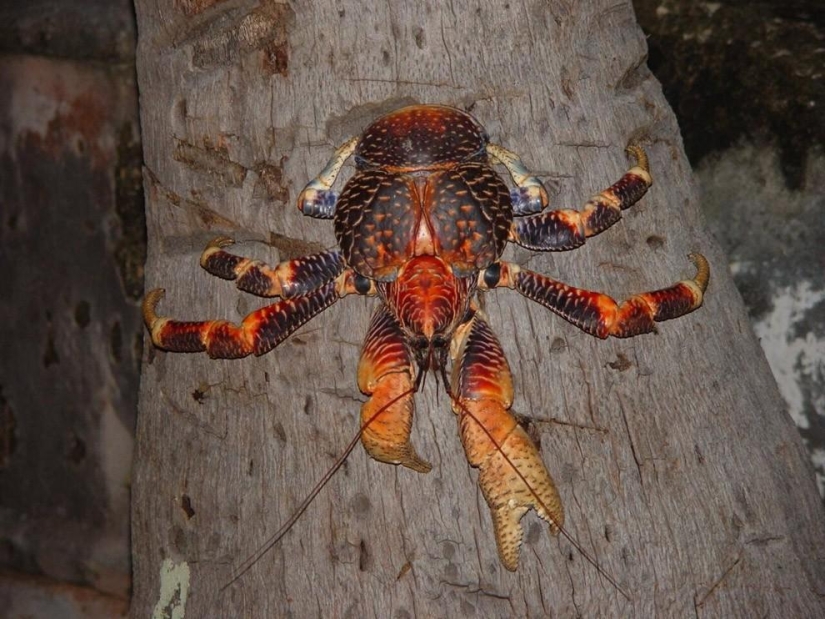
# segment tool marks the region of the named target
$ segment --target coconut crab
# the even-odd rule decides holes
[[[617,222],[623,210],[638,202],[652,184],[647,156],[640,146],[627,147],[636,163],[615,183],[589,200],[581,210],[547,210],[548,196],[540,180],[529,173],[517,155],[491,141],[478,121],[459,109],[437,105],[419,105],[401,109],[377,119],[366,130],[337,149],[322,172],[302,190],[297,205],[305,216],[333,220],[339,247],[272,266],[228,252],[232,239],[217,237],[205,248],[199,264],[212,275],[235,282],[240,291],[281,300],[247,315],[238,326],[224,320],[185,322],[159,316],[156,309],[164,290],[154,289],[144,297],[143,315],[155,347],[172,352],[205,352],[215,359],[266,354],[307,321],[349,294],[377,296],[381,302],[371,318],[358,367],[358,387],[368,397],[361,407],[361,442],[371,458],[426,473],[432,466],[417,454],[410,441],[415,393],[423,376],[430,371],[440,374],[459,420],[460,436],[469,464],[479,469],[478,483],[491,511],[499,557],[506,570],[516,571],[523,533],[520,519],[533,508],[555,534],[563,527],[564,513],[560,497],[535,445],[509,411],[513,401],[512,376],[502,348],[476,301],[476,291],[510,287],[595,337],[628,337],[653,331],[656,322],[676,318],[700,307],[709,277],[709,264],[701,254],[691,254],[697,275],[660,290],[636,294],[620,304],[605,294],[576,288],[500,259],[508,242],[538,251],[570,251]],[[339,194],[331,189],[345,161],[354,155],[356,171]],[[516,187],[511,192],[493,165],[503,165]]]

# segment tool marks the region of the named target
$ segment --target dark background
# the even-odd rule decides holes
[[[96,617],[121,615],[127,610],[130,585],[129,532],[129,482],[143,334],[139,313],[146,248],[138,103],[134,69],[136,32],[130,0],[41,0],[24,3],[2,0],[0,6],[0,333],[4,353],[0,362],[0,608],[34,616]],[[649,64],[679,118],[687,153],[696,172],[708,225],[729,256],[730,266],[792,416],[811,450],[822,491],[825,468],[825,158],[822,147],[825,130],[825,6],[815,0],[749,2],[733,0],[711,3],[635,0],[637,18],[649,38]]]

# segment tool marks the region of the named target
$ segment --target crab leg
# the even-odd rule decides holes
[[[414,368],[411,355],[400,326],[386,306],[382,305],[374,314],[365,341],[358,367],[358,387],[370,397],[361,407],[362,444],[369,455],[377,460],[393,464],[400,464],[418,472],[428,473],[432,466],[418,456],[410,441],[414,409],[413,392]],[[403,392],[409,392],[405,397],[397,398]]]
[[[345,267],[343,259],[339,251],[329,251],[302,257],[289,261],[282,262],[273,267],[262,262],[228,253],[222,249],[235,243],[233,239],[226,237],[218,237],[209,243],[201,256],[200,264],[208,272],[223,279],[236,280],[237,289],[262,297],[276,297],[291,298],[307,294],[332,280],[343,272]]]
[[[206,352],[211,358],[241,358],[250,354],[261,355],[270,351],[301,326],[346,295],[351,293],[368,294],[357,283],[352,271],[347,270],[336,279],[303,296],[282,300],[248,314],[239,325],[223,320],[197,321],[178,321],[156,314],[156,306],[165,293],[164,289],[155,289],[146,294],[142,307],[144,320],[151,334],[153,344],[158,348],[172,352]]]
[[[515,219],[511,225],[510,240],[528,249],[542,251],[559,251],[573,249],[582,245],[588,237],[596,235],[616,223],[622,217],[621,212],[634,204],[645,194],[652,183],[647,156],[640,146],[630,145],[626,151],[636,159],[636,165],[623,175],[621,179],[589,200],[581,211],[569,209],[556,210],[536,215]]]
[[[305,215],[322,219],[328,219],[333,217],[338,194],[331,189],[344,163],[353,153],[360,138],[356,137],[347,141],[336,150],[325,167],[318,176],[307,184],[298,197],[298,209]]]
[[[505,166],[517,187],[511,191],[512,208],[515,216],[528,215],[541,212],[549,202],[547,192],[539,179],[529,173],[526,167],[518,155],[497,144],[489,143],[486,148],[488,154],[493,160]]]
[[[629,337],[655,331],[655,323],[680,317],[700,307],[709,279],[709,264],[703,255],[696,253],[689,256],[698,271],[692,279],[683,280],[668,288],[637,294],[619,304],[608,295],[573,287],[528,270],[524,270],[512,263],[500,262],[487,269],[478,279],[481,288],[506,287],[513,288],[528,298],[539,303],[586,332],[599,338],[616,337]]]
[[[564,515],[560,497],[535,445],[509,412],[513,397],[512,378],[508,363],[498,340],[478,311],[472,318],[457,329],[451,347],[451,356],[453,360],[452,391],[457,400],[453,404],[453,410],[458,415],[462,443],[470,465],[479,468],[479,485],[491,511],[499,556],[507,570],[517,570],[519,553],[523,532],[520,520],[531,509],[550,524],[551,532],[556,533],[563,524]]]

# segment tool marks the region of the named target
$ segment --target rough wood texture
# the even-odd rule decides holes
[[[414,439],[435,468],[427,476],[372,462],[359,449],[281,544],[224,592],[233,569],[283,522],[356,431],[360,400],[354,378],[360,344],[374,301],[346,298],[268,356],[229,362],[146,350],[134,486],[134,617],[148,616],[173,578],[160,576],[164,560],[189,567],[187,616],[263,617],[652,616],[813,616],[822,615],[825,523],[805,452],[784,409],[718,250],[702,230],[695,193],[674,118],[645,65],[645,43],[628,2],[481,2],[451,7],[432,2],[290,6],[275,3],[138,0],[138,62],[146,158],[149,241],[148,285],[169,289],[161,310],[180,318],[239,317],[263,304],[197,269],[202,244],[219,233],[250,241],[240,247],[246,254],[272,261],[334,242],[330,224],[302,218],[293,203],[299,189],[323,164],[333,148],[383,112],[408,102],[445,102],[472,110],[496,140],[518,151],[552,188],[554,206],[577,206],[627,169],[623,148],[632,139],[647,144],[655,179],[653,190],[617,226],[571,253],[539,256],[518,250],[510,257],[542,272],[619,297],[672,282],[692,271],[685,254],[698,249],[715,267],[705,307],[647,337],[598,342],[511,292],[485,296],[490,321],[501,338],[516,377],[516,411],[528,417],[566,505],[568,530],[632,596],[628,602],[563,538],[551,538],[534,514],[524,520],[528,531],[518,573],[507,573],[498,562],[489,514],[462,453],[447,400],[431,380],[419,397]]]

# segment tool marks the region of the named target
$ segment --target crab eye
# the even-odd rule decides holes
[[[485,286],[490,289],[496,288],[501,278],[501,264],[497,262],[486,268],[483,275],[483,281]]]
[[[353,280],[353,284],[355,288],[358,293],[364,295],[369,293],[371,286],[371,282],[367,277],[357,274],[356,274]]]
[[[439,334],[434,336],[432,342],[433,347],[438,348],[444,348],[447,344],[447,340],[444,336]]]

